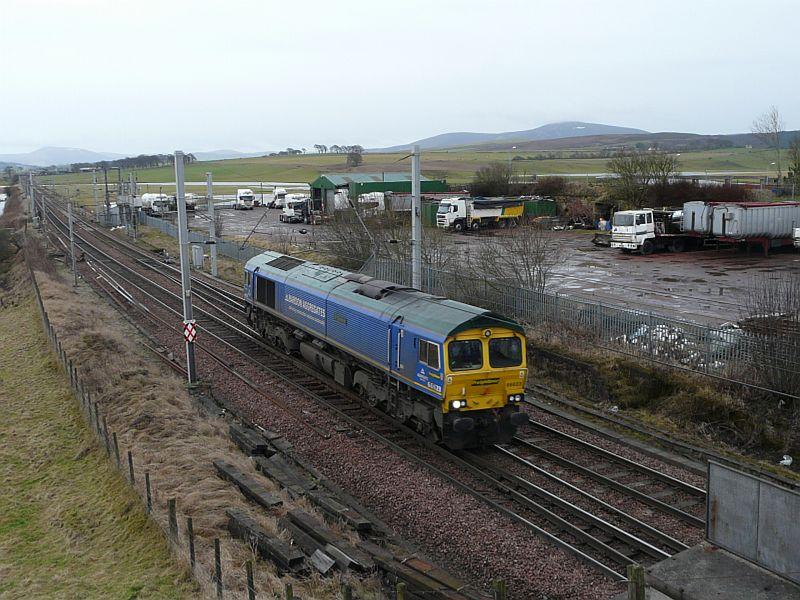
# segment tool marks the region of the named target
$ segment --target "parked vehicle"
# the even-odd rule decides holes
[[[268,208],[283,208],[286,204],[287,191],[283,188],[275,188],[273,191],[273,200],[269,203]]]
[[[479,197],[461,197],[442,201],[437,211],[437,227],[457,231],[471,230],[475,231],[483,227],[513,227],[517,225],[524,210],[524,202],[519,199],[512,199],[496,198],[490,199]]]
[[[299,198],[293,198],[287,201],[286,205],[279,216],[279,221],[285,223],[310,223],[310,197],[301,197]]]
[[[698,244],[698,237],[684,232],[682,225],[684,212],[678,209],[655,210],[649,209],[618,211],[613,216],[612,223],[611,248],[621,248],[624,252],[639,251],[642,255],[647,255],[658,249],[668,249],[674,252],[680,252]]]
[[[166,194],[146,193],[141,195],[141,209],[148,214],[164,214],[176,210],[175,197]]]
[[[185,196],[186,210],[188,211],[192,211],[196,210],[197,199],[197,195],[193,193],[185,193],[184,198]]]
[[[244,189],[237,189],[237,194],[234,206],[234,210],[252,210],[255,198],[253,191],[246,188]]]
[[[614,213],[611,246],[628,252],[638,251],[645,255],[657,249],[667,249],[678,252],[694,247],[698,247],[709,241],[740,244],[761,244],[766,255],[770,248],[792,244],[795,230],[800,224],[800,202],[688,202],[683,205],[683,210],[660,210],[648,209],[621,211]]]

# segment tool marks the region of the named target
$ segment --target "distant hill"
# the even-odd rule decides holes
[[[590,136],[596,136],[614,134],[647,134],[648,132],[640,129],[593,123],[573,121],[547,124],[530,130],[493,133],[459,132],[441,134],[402,145],[369,150],[371,151],[392,152],[407,150],[411,145],[418,144],[422,150],[429,150],[471,146],[506,142],[506,147],[510,143]]]
[[[54,165],[65,165],[80,162],[95,162],[125,158],[125,155],[113,153],[96,152],[78,148],[56,147],[44,147],[28,153],[12,154],[0,154],[0,162],[8,162],[42,167]]]
[[[219,150],[195,152],[191,153],[196,157],[198,161],[210,161],[243,158],[261,157],[267,155],[270,151],[267,150],[258,152],[241,152],[236,150],[226,149],[222,149]]]
[[[740,147],[751,146],[755,148],[766,148],[765,142],[753,134],[749,133],[712,135],[676,132],[659,132],[655,133],[601,135],[570,137],[555,139],[520,142],[515,142],[516,153],[537,151],[584,150],[593,151],[607,149],[636,148],[642,149],[655,148],[670,151],[699,151],[731,147]],[[493,142],[466,146],[458,149],[481,151],[508,151],[510,147],[509,142]],[[795,136],[800,136],[800,131],[789,131],[781,133],[781,145],[785,148]]]

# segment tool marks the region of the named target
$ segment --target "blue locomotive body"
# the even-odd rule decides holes
[[[469,409],[484,409],[491,417],[488,429],[498,434],[475,430],[475,418],[487,416],[478,410],[467,416],[467,392],[462,388],[464,410],[454,409],[447,402],[447,380],[452,380],[447,361],[447,341],[462,332],[489,331],[488,326],[507,332],[506,336],[521,336],[521,326],[480,308],[429,295],[414,289],[335,268],[304,261],[274,252],[265,252],[246,263],[244,294],[250,321],[268,340],[290,352],[296,352],[332,376],[342,385],[355,389],[367,400],[403,421],[412,423],[423,433],[433,434],[455,448],[478,445],[480,440],[501,441],[514,421],[519,423],[518,406],[507,407],[505,388],[488,403],[470,402]],[[498,390],[484,385],[481,393],[486,401]],[[516,380],[523,376],[524,358],[514,371]]]

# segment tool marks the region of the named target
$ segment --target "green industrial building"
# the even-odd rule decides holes
[[[332,173],[322,174],[310,183],[311,197],[316,209],[331,213],[334,209],[334,198],[336,193],[346,190],[350,199],[356,198],[362,194],[373,192],[391,192],[403,194],[411,193],[411,174],[407,172],[382,172],[378,173]],[[440,193],[447,192],[447,184],[445,180],[428,179],[422,175],[420,184],[422,193]]]

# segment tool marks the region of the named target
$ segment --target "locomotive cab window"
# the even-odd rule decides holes
[[[495,368],[512,367],[521,365],[522,361],[522,346],[519,338],[515,337],[508,337],[504,338],[494,338],[489,341],[489,359],[491,367]]]
[[[450,342],[448,346],[448,363],[451,371],[480,369],[483,365],[483,355],[482,342],[479,340],[462,340]]]
[[[440,368],[439,353],[439,345],[425,340],[419,339],[418,354],[419,361],[427,365],[431,368],[437,370]]]

